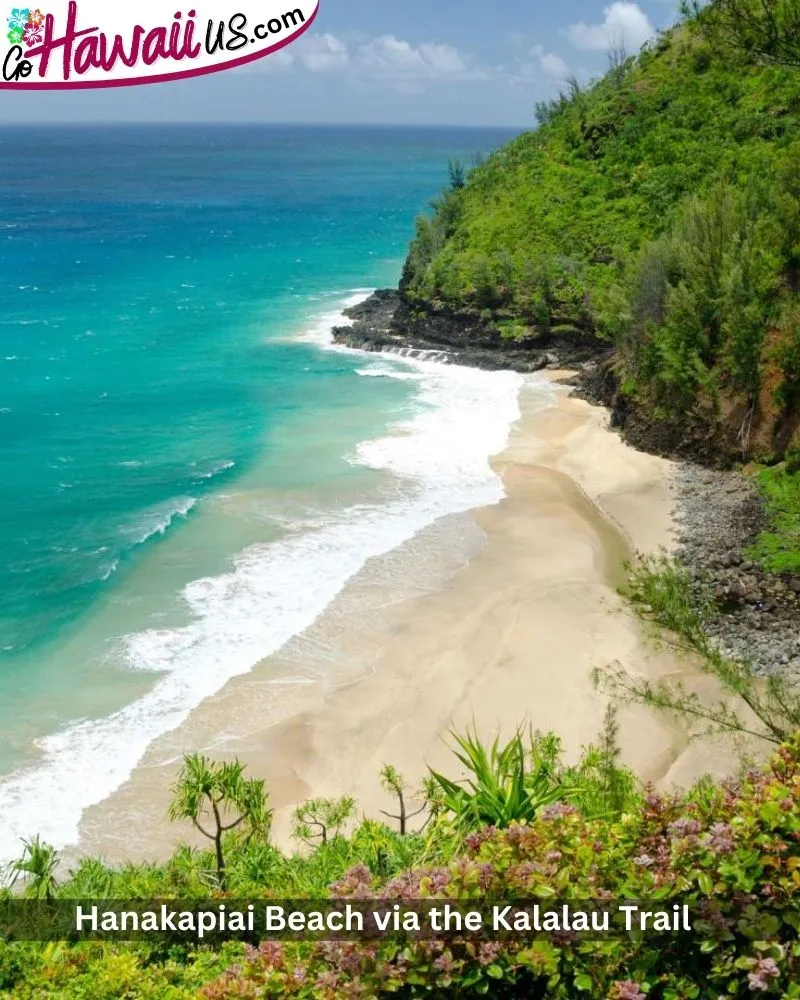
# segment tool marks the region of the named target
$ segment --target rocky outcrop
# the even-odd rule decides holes
[[[574,337],[544,336],[518,340],[504,339],[498,330],[475,315],[454,313],[444,310],[413,310],[398,291],[382,290],[346,312],[353,325],[334,328],[334,341],[347,347],[374,352],[389,352],[404,356],[432,358],[444,362],[463,364],[489,370],[511,370],[533,372],[548,367],[578,367],[597,354],[598,344],[593,337],[580,334]]]

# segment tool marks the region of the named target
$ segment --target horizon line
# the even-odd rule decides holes
[[[179,120],[175,121],[144,119],[133,119],[125,121],[54,120],[22,121],[0,119],[0,128],[16,128],[32,130],[46,128],[99,127],[123,128],[130,126],[160,126],[167,127],[212,126],[235,128],[240,127],[307,127],[330,128],[428,128],[496,129],[500,130],[517,129],[524,130],[533,128],[535,123],[521,124],[487,124],[391,122],[345,122],[299,121],[240,121],[228,122],[221,120]]]

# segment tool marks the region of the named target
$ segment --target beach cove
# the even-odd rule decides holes
[[[381,767],[389,761],[416,784],[430,767],[448,765],[447,732],[474,724],[484,737],[524,724],[560,734],[570,758],[600,733],[606,700],[592,688],[591,669],[616,662],[652,678],[677,678],[704,694],[714,690],[693,664],[656,645],[616,594],[631,554],[669,548],[673,540],[671,480],[674,463],[630,448],[610,429],[607,411],[574,398],[561,382],[569,373],[554,371],[527,378],[520,392],[520,415],[506,449],[492,461],[507,496],[499,503],[442,519],[389,554],[367,562],[310,629],[195,709],[184,725],[153,743],[139,767],[118,792],[83,815],[80,850],[114,861],[162,857],[190,830],[170,828],[165,820],[170,788],[183,754],[197,750],[218,759],[239,756],[253,774],[266,779],[275,811],[274,838],[281,847],[290,847],[291,816],[297,805],[312,797],[354,795],[360,812],[375,817],[390,806],[378,780]],[[726,775],[731,767],[726,747],[690,743],[682,727],[641,708],[622,709],[621,746],[625,762],[661,788],[686,785],[703,774]],[[324,647],[331,668],[323,678],[303,677],[303,656]],[[402,567],[423,593],[400,594],[393,583]],[[464,553],[464,538],[472,540],[473,558],[447,563],[448,538],[454,552]],[[438,554],[438,566],[432,568],[430,552]]]

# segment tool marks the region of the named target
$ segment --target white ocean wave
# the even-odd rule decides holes
[[[120,639],[120,654],[131,669],[157,672],[159,677],[150,693],[106,719],[79,722],[38,742],[41,761],[0,780],[4,819],[0,832],[0,862],[18,855],[20,838],[37,832],[60,848],[76,842],[82,811],[108,797],[125,782],[154,739],[182,725],[193,708],[310,626],[368,560],[395,549],[440,518],[498,502],[505,496],[502,480],[491,468],[490,458],[505,448],[511,428],[520,415],[518,398],[524,377],[512,372],[488,372],[424,360],[365,356],[361,374],[416,381],[407,419],[379,438],[361,442],[350,461],[395,476],[399,486],[388,502],[358,505],[304,520],[304,528],[271,543],[251,547],[239,555],[229,573],[193,581],[182,593],[189,623],[181,627],[148,630]],[[183,497],[160,510],[150,511],[128,530],[140,543],[167,530],[176,518],[185,517],[197,501]],[[309,327],[303,339],[330,346],[330,327],[346,322],[340,311],[363,300],[370,292],[362,289]],[[543,400],[552,391],[542,382]]]
[[[154,537],[164,535],[176,520],[185,519],[188,515],[197,505],[197,499],[192,497],[181,497],[164,505],[156,507],[139,515],[133,523],[122,530],[122,534],[127,537],[129,545],[134,546],[142,545]]]

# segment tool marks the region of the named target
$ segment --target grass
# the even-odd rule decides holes
[[[786,467],[763,468],[758,475],[759,482],[764,498],[769,528],[760,535],[750,554],[752,558],[768,571],[776,573],[800,573],[800,471],[789,472]]]

